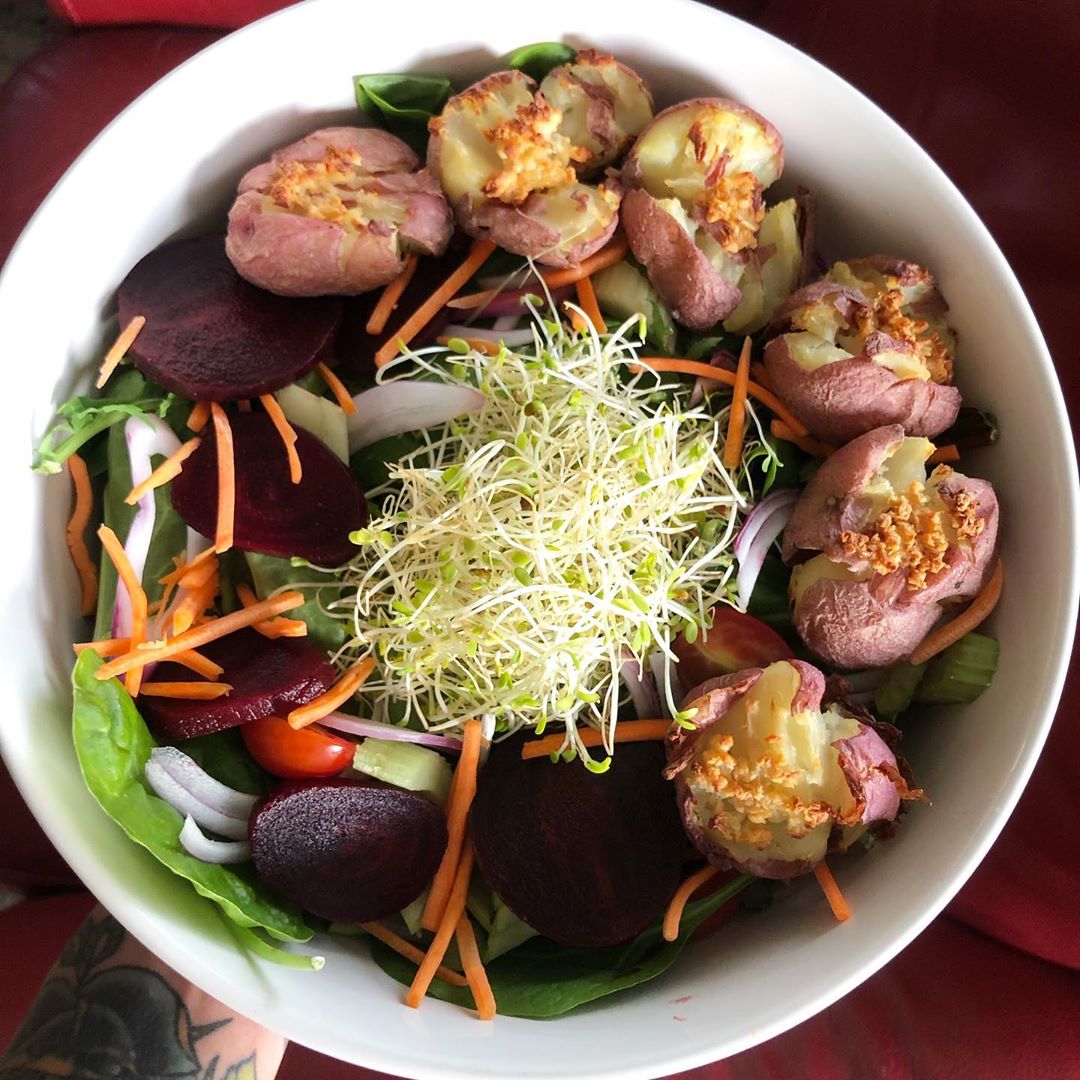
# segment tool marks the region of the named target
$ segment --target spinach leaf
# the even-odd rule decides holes
[[[539,82],[555,67],[574,62],[578,52],[570,46],[557,42],[542,42],[520,47],[512,51],[504,59],[507,68],[519,70]]]
[[[440,76],[409,74],[372,74],[354,76],[354,93],[359,108],[417,149],[422,149],[427,140],[427,122],[441,111],[452,91],[450,80]]]
[[[764,622],[790,641],[794,634],[792,624],[787,590],[791,574],[790,569],[784,565],[776,551],[771,549],[766,556],[747,606],[747,613]]]
[[[341,597],[342,589],[339,582],[333,577],[305,567],[293,567],[291,560],[247,551],[245,555],[257,596],[263,600],[272,592],[285,586],[297,589],[304,595],[305,601],[302,606],[289,612],[289,617],[302,619],[308,625],[308,640],[313,644],[328,651],[334,651],[346,641],[347,623],[326,613],[323,606]],[[326,585],[310,585],[325,579]]]
[[[73,719],[74,745],[87,786],[104,811],[136,842],[144,847],[173,872],[190,882],[199,894],[217,903],[231,922],[245,928],[260,927],[276,938],[289,941],[307,941],[313,935],[296,910],[282,905],[268,895],[249,865],[230,867],[206,863],[188,854],[178,843],[183,817],[147,788],[143,771],[154,743],[132,700],[117,680],[99,681],[94,674],[104,661],[90,649],[77,660],[73,675],[74,698]]]
[[[424,439],[416,432],[407,432],[402,434],[385,438],[362,448],[350,456],[350,468],[364,490],[368,492],[386,483],[389,472],[389,465],[400,461],[406,456],[424,445]]]
[[[628,944],[598,949],[567,948],[544,938],[532,938],[487,965],[487,972],[500,1014],[529,1018],[547,1018],[561,1015],[581,1005],[645,982],[665,972],[680,954],[696,927],[754,880],[742,875],[707,897],[687,905],[681,921],[679,938],[670,944],[663,941],[660,923],[654,924]],[[382,970],[407,986],[415,976],[415,966],[379,942],[371,940],[372,957]],[[468,988],[458,988],[434,979],[429,993],[440,999],[468,1007],[473,1003]]]
[[[129,417],[152,413],[164,418],[176,400],[174,396],[149,383],[138,371],[129,370],[115,378],[109,394],[97,397],[77,394],[57,409],[59,419],[44,435],[35,450],[33,469],[44,474],[58,474],[65,460],[95,437]]]

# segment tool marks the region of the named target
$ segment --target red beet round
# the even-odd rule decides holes
[[[233,687],[227,696],[207,701],[175,699],[143,695],[138,698],[139,710],[156,739],[171,742],[187,739],[240,725],[270,715],[282,715],[310,701],[328,689],[336,680],[336,673],[323,652],[299,638],[268,639],[248,628],[228,635],[201,648],[200,652],[224,668],[219,680]],[[163,662],[153,671],[150,681],[203,681],[188,669],[170,662]]]
[[[129,352],[138,368],[157,383],[189,399],[222,401],[255,397],[287,386],[312,368],[331,343],[340,321],[342,308],[338,297],[286,298],[255,287],[239,276],[226,256],[223,236],[212,236],[173,241],[149,253],[127,274],[118,291],[119,320],[122,327],[139,314],[147,321]]]
[[[299,556],[321,565],[335,565],[349,560],[356,551],[348,533],[365,525],[368,518],[364,493],[349,470],[323,442],[298,426],[295,448],[302,466],[302,482],[292,484],[284,443],[267,414],[260,412],[230,414],[234,450],[235,482],[234,546],[239,549],[285,557]],[[204,430],[202,443],[183,465],[183,470],[172,483],[172,504],[186,523],[206,536],[215,535],[218,493],[216,436],[210,424]]]
[[[494,748],[479,777],[476,797],[470,815],[470,831],[482,876],[506,905],[533,929],[563,945],[598,948],[632,939],[661,915],[679,883],[686,841],[677,811],[673,785],[660,777],[666,758],[661,743],[619,745],[608,772],[596,776],[578,762],[553,764],[546,758],[521,761],[521,742],[513,739]]]
[[[314,914],[335,922],[369,922],[394,914],[417,898],[433,877],[448,841],[444,813],[424,795],[386,785],[337,778],[328,780],[286,783],[256,806],[249,829],[252,857],[258,874],[271,891]]]

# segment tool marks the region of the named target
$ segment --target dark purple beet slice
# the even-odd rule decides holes
[[[233,687],[228,696],[210,701],[193,701],[140,695],[137,707],[156,739],[169,742],[187,739],[240,725],[268,715],[281,715],[312,700],[331,686],[336,679],[336,672],[324,653],[300,638],[267,639],[251,629],[242,629],[205,646],[199,651],[225,668],[220,680]],[[150,677],[152,681],[204,681],[188,669],[168,661],[158,665]]]
[[[323,918],[338,922],[369,922],[394,914],[417,898],[433,877],[448,841],[444,813],[424,795],[386,785],[336,778],[327,780],[285,783],[256,806],[249,829],[252,857],[259,876],[272,892]]]
[[[341,318],[341,300],[334,297],[284,298],[253,286],[238,275],[226,255],[222,235],[173,241],[147,254],[129,273],[118,290],[119,321],[122,326],[139,314],[147,320],[130,351],[137,367],[153,381],[187,398],[223,401],[255,397],[287,386],[312,368],[332,342]]]
[[[234,449],[236,498],[234,521],[234,546],[239,549],[286,557],[300,556],[318,564],[335,565],[346,561],[356,553],[348,533],[365,525],[368,518],[365,495],[350,471],[322,441],[298,426],[296,448],[303,469],[300,484],[291,483],[285,447],[269,416],[261,412],[230,414]],[[216,438],[212,425],[206,425],[202,443],[183,465],[183,470],[172,483],[172,500],[175,509],[189,526],[210,537],[215,534],[218,496]]]
[[[578,762],[553,764],[547,758],[522,761],[520,739],[496,745],[480,774],[470,818],[470,831],[482,876],[504,903],[532,928],[561,944],[583,947],[602,947],[633,938],[661,915],[679,883],[686,841],[677,811],[673,786],[660,776],[666,759],[661,743],[619,745],[608,773],[593,775]]]

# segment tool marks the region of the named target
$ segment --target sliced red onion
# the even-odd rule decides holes
[[[529,328],[502,331],[495,329],[486,329],[460,324],[448,324],[443,330],[442,336],[489,341],[496,344],[503,343],[510,347],[532,343],[534,338],[533,330]],[[513,322],[518,322],[514,317]]]
[[[394,741],[410,742],[425,746],[457,753],[461,751],[461,738],[439,735],[434,733],[417,731],[375,721],[359,719],[339,712],[334,712],[319,720],[319,724],[330,729],[361,737],[369,737]]]
[[[193,816],[187,816],[179,836],[180,845],[192,856],[204,862],[223,865],[243,862],[250,860],[250,844],[245,840],[221,841],[210,839],[203,833]]]
[[[512,315],[505,315],[494,319],[492,323],[492,329],[496,331],[503,332],[516,329],[520,317]]]
[[[220,814],[247,822],[258,797],[229,787],[208,774],[192,758],[177,747],[154,747],[150,755],[150,761],[159,765],[180,784],[197,797],[200,802]]]
[[[797,491],[786,490],[772,493],[755,506],[747,517],[733,545],[733,550],[740,565],[736,580],[739,607],[744,611],[749,601],[769,548],[783,530],[792,514],[799,495]]]
[[[725,350],[719,350],[712,355],[709,360],[710,365],[719,369],[734,372],[737,368],[737,360],[731,353]],[[715,384],[715,380],[708,380],[700,376],[695,379],[689,401],[689,405],[692,409],[703,401],[707,389]]]
[[[488,290],[496,289],[503,290],[510,286],[511,282],[529,282],[535,280],[539,288],[539,281],[532,277],[532,272],[528,266],[524,266],[508,274],[486,276],[477,279],[476,283],[479,289]]]
[[[142,482],[152,473],[151,457],[155,455],[170,456],[181,446],[173,431],[158,417],[153,415],[129,416],[124,431],[133,487]],[[135,514],[124,543],[124,550],[135,574],[141,581],[154,527],[156,514],[154,491],[149,491],[138,501]],[[117,582],[112,619],[112,636],[118,638],[130,637],[132,620],[131,598],[122,582]]]
[[[520,316],[528,312],[523,300],[527,296],[535,296],[544,297],[543,286],[538,282],[531,288],[508,290],[496,294],[481,308],[474,309],[477,317],[495,317],[505,315]],[[550,290],[552,301],[557,304],[573,295],[575,288],[571,285]],[[451,305],[450,310],[454,310]]]
[[[494,714],[489,713],[482,716],[481,737],[481,745],[479,755],[479,765],[483,766],[486,762],[489,755],[496,731],[496,718]]]
[[[661,702],[657,692],[657,686],[651,671],[642,669],[636,659],[630,657],[625,659],[620,668],[620,677],[629,691],[638,719],[661,718]]]
[[[420,380],[398,380],[379,385],[354,396],[356,412],[348,416],[349,453],[385,438],[442,424],[463,414],[478,411],[486,401],[485,395],[474,388]]]
[[[224,815],[208,807],[163,768],[149,760],[144,768],[145,779],[154,793],[178,812],[193,819],[199,824],[222,836],[240,840],[247,835],[247,821]]]

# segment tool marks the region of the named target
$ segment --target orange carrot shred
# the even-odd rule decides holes
[[[368,334],[375,335],[382,333],[391,315],[396,308],[401,296],[411,280],[418,266],[418,256],[414,253],[409,256],[401,273],[385,286],[381,295],[367,322],[365,329]]]
[[[87,642],[75,643],[72,648],[77,656],[88,650],[92,650],[104,658],[108,658],[122,654],[130,649],[130,638],[115,638]]]
[[[109,556],[126,591],[130,602],[132,623],[130,639],[133,649],[145,641],[147,625],[147,598],[141,583],[130,562],[123,546],[111,528],[103,524],[97,531],[103,547]],[[138,695],[142,674],[141,667],[129,675],[125,682],[125,688],[132,698]]]
[[[404,323],[391,339],[382,344],[375,354],[376,367],[382,367],[397,355],[402,347],[406,347],[456,291],[471,278],[495,250],[495,245],[487,240],[474,240],[468,256]]]
[[[850,908],[825,861],[821,861],[814,868],[814,874],[824,894],[837,921],[843,922],[849,919],[851,915]]]
[[[461,338],[455,340],[463,340],[468,347],[487,356],[495,356],[499,355],[500,347],[498,343],[484,339],[476,338]],[[441,336],[436,339],[436,343],[444,346],[448,345],[450,341],[455,339],[448,336]]]
[[[225,683],[205,682],[164,682],[145,682],[142,686],[142,693],[146,695],[175,699],[192,700],[213,700],[227,695],[232,689],[231,685]]]
[[[447,805],[447,820],[448,840],[443,855],[432,882],[421,918],[421,926],[434,932],[442,921],[464,845],[468,813],[476,792],[477,775],[482,739],[482,723],[474,719],[467,722],[464,729],[462,746],[455,772]]]
[[[326,363],[320,361],[316,366],[316,370],[332,392],[341,409],[347,414],[355,414],[357,408],[345,385]]]
[[[570,305],[568,301],[564,301],[563,306],[563,310],[569,318],[572,329],[578,333],[587,333],[589,326],[589,320],[584,316],[574,307]]]
[[[186,426],[193,431],[201,431],[205,426],[210,417],[210,402],[206,401],[198,401],[193,405],[186,422]]]
[[[223,672],[223,668],[208,658],[194,650],[190,650],[172,657],[172,662],[182,665],[212,681],[216,680]],[[92,650],[105,659],[124,654],[132,648],[130,638],[119,638],[73,644],[73,650],[77,656],[88,650]]]
[[[976,628],[991,614],[1000,599],[1003,588],[1003,562],[999,557],[993,570],[982,589],[975,597],[966,609],[949,622],[930,633],[912,653],[908,662],[916,665],[926,662]]]
[[[308,631],[307,624],[302,620],[279,617],[253,625],[253,629],[265,637],[272,639],[283,637],[297,637],[306,636]],[[251,587],[245,583],[241,583],[236,586],[237,595],[244,607],[250,607],[259,601]]]
[[[295,591],[289,591],[255,605],[203,623],[171,638],[165,642],[138,646],[100,668],[96,674],[97,679],[104,680],[153,663],[175,658],[179,654],[219,639],[235,631],[300,606],[304,603],[304,595]]]
[[[479,1020],[492,1020],[496,1014],[496,1002],[478,948],[474,930],[467,913],[463,913],[459,918],[456,930],[456,938],[462,963],[476,1006]]]
[[[591,280],[587,277],[583,277],[575,283],[578,304],[597,333],[605,333],[606,325],[601,313]]]
[[[824,459],[830,456],[836,451],[836,447],[808,435],[804,436],[796,434],[787,424],[780,420],[773,420],[770,424],[770,430],[774,437],[792,443],[811,456]]]
[[[615,726],[614,742],[631,742],[663,740],[671,730],[671,722],[664,719],[622,721]],[[542,757],[559,751],[564,745],[565,737],[561,732],[524,743],[520,754],[523,760]],[[603,745],[603,735],[598,729],[588,728],[578,732],[581,743],[587,748]]]
[[[932,464],[953,463],[960,460],[960,453],[956,444],[946,444],[936,448],[932,454],[927,458],[927,464]]]
[[[82,592],[81,615],[86,616],[93,614],[97,604],[98,584],[97,569],[89,555],[84,534],[93,512],[93,493],[85,461],[77,454],[71,454],[67,460],[74,487],[75,504],[66,528],[66,539],[71,558],[79,578]]]
[[[285,446],[290,472],[290,479],[293,484],[300,484],[302,477],[302,467],[296,448],[297,434],[289,422],[276,398],[271,394],[260,395],[260,400],[278,432]]]
[[[291,728],[300,729],[324,717],[346,702],[366,680],[374,669],[375,661],[373,657],[369,656],[360,660],[347,670],[337,682],[326,691],[306,704],[291,711],[287,718]],[[250,612],[255,610],[258,605],[243,610]]]
[[[474,861],[474,854],[471,844],[466,843],[454,879],[443,917],[440,921],[433,940],[406,995],[406,1004],[413,1008],[418,1008],[444,958],[459,921],[464,912]]]
[[[694,361],[678,358],[652,357],[639,357],[636,366],[645,366],[657,372],[670,372],[690,375],[733,386],[736,378],[735,374],[701,361]],[[794,417],[774,394],[753,381],[747,383],[747,393],[758,400],[789,426],[793,432],[801,436],[807,435],[808,431],[803,424]]]
[[[135,340],[145,324],[146,320],[144,316],[139,315],[133,317],[117,338],[106,354],[99,370],[99,376],[94,386],[98,389],[103,388],[111,375]]]
[[[235,466],[232,430],[227,415],[219,404],[215,402],[210,405],[215,429],[217,448],[217,470],[218,492],[217,520],[214,550],[220,554],[232,547],[235,509]]]
[[[718,873],[718,868],[710,864],[700,869],[689,876],[681,883],[670,901],[663,920],[662,930],[664,941],[673,942],[678,939],[682,914],[688,901],[696,890]]]
[[[419,967],[423,961],[425,953],[419,948],[377,922],[360,923],[362,929]],[[449,984],[463,988],[469,985],[465,976],[444,966],[439,966],[436,971],[436,976]]]
[[[741,460],[745,437],[746,403],[749,380],[750,358],[752,344],[750,337],[745,337],[740,355],[733,385],[733,393],[722,459],[724,467],[730,471],[737,468]]]
[[[223,667],[202,654],[193,649],[171,656],[172,662],[185,667],[197,674],[201,675],[209,681],[216,681],[224,671]]]
[[[186,442],[156,468],[141,482],[133,487],[124,500],[129,505],[135,505],[143,496],[175,478],[182,470],[182,463],[196,450],[201,443],[200,437],[194,437]]]

